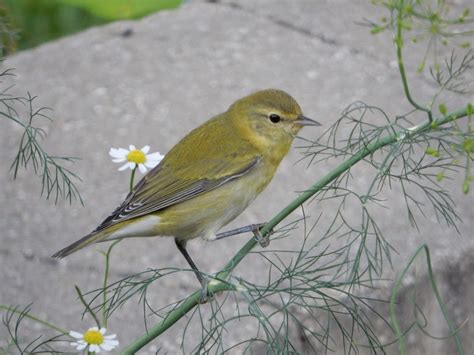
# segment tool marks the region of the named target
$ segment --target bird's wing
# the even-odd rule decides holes
[[[224,155],[218,158],[202,159],[189,162],[184,166],[174,168],[165,160],[151,171],[134,187],[125,200],[94,232],[98,232],[120,222],[148,214],[193,198],[208,191],[215,189],[232,180],[247,174],[255,168],[262,159],[258,156],[253,155],[247,158],[243,155],[236,155],[235,153],[228,156]]]

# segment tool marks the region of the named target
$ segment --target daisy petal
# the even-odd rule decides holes
[[[143,175],[147,170],[144,164],[139,164],[138,166],[139,170]]]
[[[115,345],[113,345],[104,343],[100,345],[101,348],[106,351],[109,351],[115,348]]]
[[[148,160],[143,164],[148,168],[153,168],[159,164],[159,162],[150,160]]]
[[[99,346],[100,345],[94,344],[90,344],[89,346],[89,350],[90,352],[94,352],[99,353],[101,350]]]
[[[115,334],[106,335],[107,329],[103,327],[96,327],[91,327],[83,334],[74,331],[70,331],[69,335],[77,340],[69,343],[71,346],[75,347],[77,351],[82,351],[87,350],[89,354],[97,354],[103,351],[108,351],[112,350],[119,345],[119,341],[115,339],[117,335]],[[89,343],[84,340],[84,336],[90,331],[93,332],[99,332],[103,338],[100,344]],[[135,166],[132,162],[130,165]]]
[[[119,345],[119,341],[115,340],[107,340],[102,344],[106,344],[109,345],[114,346],[114,347]]]
[[[85,349],[88,345],[87,343],[83,343],[85,344],[81,344],[77,345],[76,350],[81,350]]]
[[[136,150],[135,146],[133,145],[129,145],[130,152],[131,151]]]
[[[126,170],[128,168],[133,169],[135,164],[130,162],[128,162],[117,170],[121,171]]]
[[[147,146],[145,146],[140,150],[145,154],[147,154],[150,149],[150,146],[146,145]]]
[[[127,161],[126,157],[122,157],[124,158],[115,158],[111,160],[115,163],[120,163],[126,161]]]
[[[164,157],[165,156],[159,153],[160,152],[156,152],[154,153],[148,154],[147,156],[147,160],[161,161]]]
[[[83,338],[83,334],[79,333],[80,332],[71,331],[70,330],[69,335],[77,339],[81,339]]]
[[[125,158],[126,156],[129,152],[128,150],[122,148],[114,149],[116,148],[111,148],[109,152],[109,155],[114,158]]]

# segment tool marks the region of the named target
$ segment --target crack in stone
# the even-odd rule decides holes
[[[249,10],[244,6],[236,2],[222,2],[219,0],[207,0],[206,2],[227,7],[241,11],[254,16],[261,16],[271,22],[279,26],[298,33],[307,37],[320,40],[322,43],[336,47],[346,47],[351,54],[362,54],[380,63],[382,61],[387,67],[391,66],[389,62],[382,60],[371,53],[352,47],[340,42],[333,38],[330,38],[321,33],[315,33],[308,29],[297,26],[292,23],[271,15],[263,15],[258,12],[258,10],[254,11]],[[421,79],[428,85],[432,87],[437,87],[432,81],[425,77]]]
[[[310,30],[306,28],[300,27],[292,23],[276,17],[271,15],[263,15],[258,13],[258,11],[254,12],[239,4],[235,2],[223,3],[218,0],[207,0],[207,2],[224,6],[242,11],[248,14],[261,16],[271,22],[279,26],[290,30],[298,33],[307,37],[320,40],[322,43],[333,46],[339,47],[344,45],[333,38],[330,38],[321,33],[315,33]],[[346,46],[352,54],[358,54],[362,52],[360,50],[352,47]]]
[[[309,30],[304,28],[299,27],[287,21],[270,16],[266,16],[267,19],[278,25],[283,27],[294,31],[297,32],[306,36],[318,38],[322,42],[329,45],[337,46],[342,45],[335,40],[336,39],[331,39],[327,37],[323,34],[316,34]]]

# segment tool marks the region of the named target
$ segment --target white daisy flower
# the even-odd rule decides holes
[[[138,166],[138,168],[141,173],[145,173],[147,171],[147,167],[151,169],[158,165],[160,161],[165,157],[158,152],[149,154],[147,154],[151,148],[147,145],[140,150],[136,149],[134,145],[130,145],[129,150],[122,148],[114,149],[116,148],[110,148],[109,155],[113,158],[112,161],[116,163],[120,163],[127,162],[117,170],[121,171],[128,168],[132,169],[132,170]]]
[[[105,328],[91,327],[83,334],[74,331],[70,331],[69,335],[77,340],[70,343],[70,345],[76,347],[76,350],[81,351],[88,347],[88,351],[92,353],[99,353],[103,350],[108,351],[112,350],[119,345],[119,341],[114,339],[116,338],[116,334],[106,335],[105,336],[106,330]]]

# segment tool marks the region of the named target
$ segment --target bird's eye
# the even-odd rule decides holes
[[[271,114],[269,117],[269,118],[271,122],[276,124],[276,123],[280,122],[281,118],[279,115],[275,114]]]

